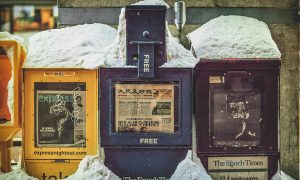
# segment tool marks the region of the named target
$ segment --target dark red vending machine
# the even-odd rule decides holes
[[[169,179],[176,169],[178,163],[184,159],[188,150],[191,149],[191,130],[192,108],[192,69],[188,68],[159,68],[166,60],[165,12],[166,6],[126,6],[126,20],[127,64],[136,67],[120,68],[102,68],[99,70],[100,82],[100,145],[104,148],[105,158],[104,164],[123,180],[136,179],[158,179],[160,180]]]
[[[270,179],[276,173],[279,155],[278,148],[278,115],[279,77],[280,59],[235,59],[233,60],[200,60],[195,69],[196,122],[197,132],[197,153],[206,169],[213,179],[219,180],[236,179]]]

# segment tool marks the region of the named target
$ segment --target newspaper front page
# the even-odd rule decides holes
[[[115,131],[121,133],[174,133],[174,84],[115,84]]]

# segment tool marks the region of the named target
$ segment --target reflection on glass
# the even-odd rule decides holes
[[[219,77],[220,81],[210,81],[210,132],[213,138],[213,146],[232,146],[236,147],[251,146],[259,146],[261,143],[262,120],[261,111],[261,92],[256,85],[255,79],[247,78],[229,78]]]
[[[85,147],[86,143],[86,90],[85,83],[35,83],[35,113],[36,139],[36,143],[38,147]]]
[[[115,84],[115,131],[125,133],[174,133],[174,84]]]

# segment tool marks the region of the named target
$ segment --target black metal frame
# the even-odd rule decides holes
[[[254,156],[267,156],[268,158],[268,179],[270,179],[274,176],[277,171],[278,165],[278,161],[279,155],[277,154],[272,155],[268,154],[233,154],[221,154],[213,155],[201,154],[199,157],[201,161],[201,162],[205,168],[208,172],[209,173],[210,173],[208,169],[208,158],[211,157],[237,157]]]
[[[192,105],[192,69],[160,68],[155,69],[156,79],[142,80],[136,76],[137,70],[136,68],[100,68],[99,75],[101,77],[100,86],[100,102],[99,100],[100,108],[100,133],[101,145],[102,147],[123,146],[153,147],[172,146],[191,146],[191,131]],[[114,102],[113,87],[115,82],[122,83],[158,84],[169,83],[175,83],[179,86],[175,90],[175,95],[179,96],[174,98],[176,107],[174,106],[178,111],[174,115],[180,127],[178,131],[179,132],[171,133],[116,133],[112,131],[114,122]],[[158,138],[158,144],[140,144],[140,138]]]
[[[229,154],[256,154],[263,153],[278,154],[278,101],[279,87],[278,83],[279,79],[279,72],[280,60],[263,60],[259,59],[255,60],[249,60],[245,59],[243,60],[201,60],[195,68],[195,85],[196,107],[196,117],[197,139],[197,153],[199,157],[204,154],[217,155],[224,153]],[[263,126],[264,132],[262,135],[262,141],[265,145],[259,146],[238,147],[226,146],[219,147],[211,145],[211,138],[209,135],[209,95],[209,76],[222,76],[229,71],[246,71],[254,76],[265,76],[265,97],[262,96],[264,109],[265,123]]]

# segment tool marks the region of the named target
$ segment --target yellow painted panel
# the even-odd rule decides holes
[[[88,155],[93,155],[97,154],[98,140],[97,130],[98,126],[98,117],[97,113],[98,109],[98,83],[97,70],[69,69],[24,69],[24,126],[23,124],[24,131],[24,157],[25,161],[30,160],[44,160],[46,159],[51,160],[60,159],[79,160]],[[86,139],[85,146],[77,147],[64,146],[58,142],[59,145],[48,145],[47,143],[43,144],[36,140],[37,136],[35,124],[35,109],[38,105],[35,102],[35,97],[34,84],[40,82],[49,83],[64,84],[64,82],[84,82],[86,87],[85,96],[85,117],[86,121],[85,128]],[[55,130],[50,128],[50,130],[46,128],[44,131],[50,131]]]
[[[21,95],[22,93],[21,89],[22,75],[21,67],[22,67],[24,60],[26,56],[26,52],[25,51],[17,41],[11,40],[0,40],[0,45],[1,47],[5,47],[12,48],[13,52],[13,64],[7,65],[6,70],[10,71],[12,66],[13,68],[13,82],[14,90],[13,94],[14,98],[13,105],[14,109],[11,120],[7,123],[3,124],[0,124],[0,141],[9,141],[14,135],[16,133],[21,129],[21,119],[22,121],[21,113],[22,99]],[[4,85],[0,87],[6,89],[5,85]],[[0,82],[6,84],[6,81],[2,81]],[[4,56],[0,57],[0,58],[4,58],[2,57]],[[5,64],[1,64],[1,66],[3,65]]]
[[[25,161],[25,165],[26,171],[29,175],[43,180],[46,179],[62,179],[75,173],[78,167],[80,161],[63,162],[45,161]]]

